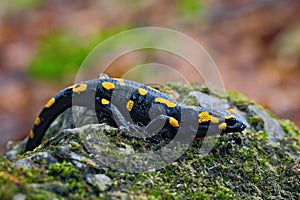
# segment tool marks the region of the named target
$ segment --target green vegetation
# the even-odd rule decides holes
[[[67,193],[72,192],[69,196],[73,198],[81,198],[85,197],[87,192],[90,192],[85,188],[88,188],[86,183],[83,181],[83,177],[81,172],[77,169],[69,162],[64,161],[61,163],[57,163],[49,165],[49,170],[48,172],[49,176],[58,177],[59,177],[59,181],[61,181],[66,188],[65,189],[69,192]]]
[[[203,13],[205,9],[204,3],[200,1],[196,0],[178,0],[176,3],[177,8],[182,15],[189,17],[196,17],[198,16],[200,20],[200,17]]]
[[[41,1],[35,0],[16,0],[12,2],[13,1],[7,0],[1,0],[1,5],[4,11],[7,12],[16,12],[22,10],[29,10],[41,4]]]
[[[31,65],[29,69],[29,73],[36,78],[43,80],[52,79],[60,80],[67,75],[70,76],[74,76],[76,72],[80,65],[91,49],[91,45],[83,42],[77,37],[73,35],[67,34],[58,33],[49,36],[43,39],[39,48],[38,52]]]
[[[29,74],[36,79],[43,80],[49,80],[58,81],[62,80],[67,77],[74,77],[77,71],[80,67],[82,63],[92,50],[101,42],[113,35],[123,30],[123,28],[122,27],[111,30],[100,32],[87,40],[86,38],[81,38],[81,37],[64,31],[53,33],[41,39],[37,53],[33,59],[28,70]]]

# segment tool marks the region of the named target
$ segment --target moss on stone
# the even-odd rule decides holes
[[[255,105],[253,101],[248,100],[245,96],[234,92],[229,92],[227,97],[221,97],[228,100],[229,104],[235,106],[248,116],[249,128],[242,133],[231,133],[213,137],[217,141],[209,154],[204,156],[200,150],[204,141],[194,141],[189,148],[180,158],[159,170],[146,173],[130,173],[108,168],[104,162],[98,162],[84,144],[81,139],[87,136],[89,131],[85,132],[64,132],[56,137],[51,144],[32,152],[26,153],[10,161],[1,154],[0,159],[0,199],[12,199],[17,195],[32,199],[66,198],[79,199],[85,198],[94,199],[118,199],[122,198],[129,199],[281,199],[298,199],[300,194],[300,183],[299,179],[300,173],[300,134],[298,129],[292,122],[285,120],[279,122],[287,134],[280,140],[280,144],[269,143],[268,134],[264,129],[264,120],[256,115],[249,114],[248,105]],[[111,129],[104,129],[100,134],[104,134],[110,143],[125,151],[129,147],[133,150],[141,152],[147,150],[145,141],[124,136],[118,131]],[[198,85],[192,87],[179,84],[173,84],[169,87],[180,94],[178,101],[193,105],[198,105],[195,99],[188,96],[189,92],[194,90],[207,92],[205,87]],[[100,189],[87,181],[87,174],[104,174],[110,178],[112,183],[106,190]],[[48,160],[32,158],[45,151],[57,161],[49,164]],[[16,166],[16,162],[32,157],[31,167],[24,167]],[[118,152],[112,152],[109,145],[104,147],[102,153],[108,152],[112,155],[118,157]],[[43,144],[46,144],[49,137],[45,137]],[[101,144],[104,140],[97,140]],[[97,132],[95,129],[89,132]]]
[[[294,123],[289,120],[281,120],[280,123],[283,128],[287,134],[286,137],[282,138],[282,142],[288,147],[292,149],[295,154],[299,159],[300,155],[300,132],[299,130]]]
[[[262,118],[256,115],[252,116],[250,116],[248,120],[248,123],[257,130],[263,130],[264,128],[264,122]]]

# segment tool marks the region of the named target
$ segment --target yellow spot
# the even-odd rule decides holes
[[[171,108],[176,106],[176,104],[166,99],[162,98],[156,98],[155,101],[156,102],[162,103],[166,105]]]
[[[198,115],[199,117],[199,123],[201,123],[211,121],[214,123],[218,123],[219,121],[220,120],[216,117],[212,116],[207,112],[202,112]]]
[[[217,117],[211,116],[211,119],[212,123],[219,123],[219,119]]]
[[[171,126],[175,127],[179,127],[179,125],[178,120],[174,119],[176,118],[170,117],[169,122]]]
[[[125,84],[124,79],[116,78],[113,79],[117,81],[118,81],[121,86],[124,86]]]
[[[104,75],[100,76],[99,75],[98,79],[106,79],[106,76],[102,76]]]
[[[110,90],[115,88],[115,84],[110,82],[103,82],[102,85],[106,90]]]
[[[106,105],[110,103],[107,99],[102,98],[101,103],[104,105]]]
[[[227,124],[224,122],[220,124],[219,127],[220,130],[226,130]]]
[[[223,118],[228,119],[234,118],[232,116],[228,115]]]
[[[38,116],[35,120],[34,124],[37,125],[39,125],[41,122],[41,120]]]
[[[126,106],[127,110],[130,111],[131,111],[134,105],[134,102],[131,100],[129,100]]]
[[[34,137],[34,132],[31,130],[29,134],[29,136],[32,140]]]
[[[139,88],[138,91],[141,95],[145,95],[149,92],[148,91],[142,88]]]
[[[210,121],[211,117],[208,112],[202,112],[198,115],[199,117],[199,123],[207,122]]]
[[[54,103],[55,102],[55,98],[51,98],[45,105],[46,109],[47,108],[51,107]]]
[[[72,91],[77,93],[80,92],[85,91],[87,87],[87,84],[79,84],[81,85],[76,85],[71,88],[73,88]]]
[[[227,111],[232,114],[236,114],[236,110],[232,109],[228,109]]]

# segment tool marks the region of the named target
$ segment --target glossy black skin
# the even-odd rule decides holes
[[[48,108],[45,107],[39,114],[41,121],[39,125],[34,125],[32,130],[34,134],[34,138],[29,138],[26,146],[25,151],[32,150],[40,144],[45,133],[55,118],[68,108],[72,107],[73,105],[87,107],[96,111],[99,122],[105,122],[111,125],[119,127],[124,125],[130,127],[137,128],[143,132],[144,128],[149,131],[158,126],[157,123],[150,123],[159,116],[167,118],[162,122],[163,126],[159,128],[159,132],[168,133],[173,137],[181,127],[184,132],[195,132],[194,136],[202,138],[205,137],[208,131],[217,133],[240,132],[246,128],[244,120],[237,115],[224,111],[213,110],[200,107],[189,107],[175,101],[165,94],[139,83],[127,80],[122,80],[125,85],[120,84],[120,81],[109,77],[104,74],[99,74],[104,79],[96,79],[83,82],[75,85],[75,87],[84,84],[88,85],[84,91],[74,92],[72,88],[67,88],[54,95],[55,103]],[[198,123],[198,115],[202,112],[207,112],[211,115],[219,119],[219,123],[204,122]],[[176,105],[174,107],[170,107],[164,103],[154,102],[157,97],[165,99]],[[171,117],[178,121],[180,127],[175,127],[165,121]],[[102,82],[109,82],[114,84],[115,88],[108,90],[102,86]],[[129,100],[133,101],[134,105],[130,111],[125,108]],[[147,91],[147,95],[141,95],[138,91],[139,87]],[[226,129],[221,130],[217,127],[224,122],[226,123]],[[109,101],[109,104],[103,104],[102,100],[103,98]],[[225,116],[231,116],[231,119],[225,119]],[[121,119],[115,116],[121,116]],[[149,134],[154,135],[151,133],[146,133]]]

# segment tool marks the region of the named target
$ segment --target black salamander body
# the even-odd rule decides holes
[[[105,74],[100,74],[97,79],[82,82],[69,87],[61,91],[48,101],[36,119],[33,127],[29,134],[29,138],[26,146],[25,151],[32,150],[40,144],[45,133],[57,116],[67,109],[73,106],[73,105],[87,107],[95,110],[97,115],[106,118],[106,122],[121,129],[131,132],[138,132],[146,137],[152,136],[159,132],[167,132],[174,136],[180,127],[186,132],[195,131],[196,138],[202,138],[206,136],[208,130],[218,131],[223,133],[230,132],[238,132],[244,130],[246,126],[243,120],[236,114],[235,110],[231,109],[224,111],[213,110],[200,107],[192,107],[186,106],[175,101],[165,94],[142,84],[124,79],[110,78]],[[98,121],[104,121],[99,118]]]

